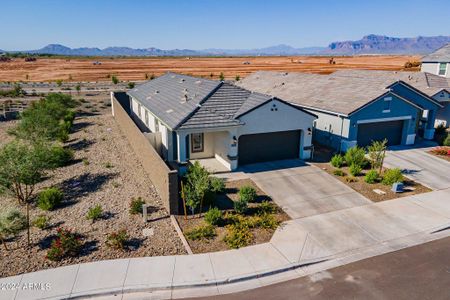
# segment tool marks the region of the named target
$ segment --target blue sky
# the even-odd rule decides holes
[[[306,1],[270,0],[146,0],[72,0],[24,0],[18,1],[0,0],[2,15],[0,21],[0,50],[22,50],[39,48],[51,43],[58,43],[73,47],[89,47],[126,46],[137,48],[155,47],[164,49],[181,48],[195,49],[214,48],[255,48],[281,44],[287,44],[295,47],[326,46],[332,41],[358,39],[364,35],[372,33],[401,37],[440,35],[450,35],[450,0],[444,0],[375,0],[341,0],[329,1],[312,0]]]

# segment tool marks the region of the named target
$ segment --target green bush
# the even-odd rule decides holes
[[[343,166],[344,162],[344,157],[340,154],[335,154],[331,159],[331,165],[337,168],[339,168]]]
[[[364,181],[367,183],[372,184],[376,183],[376,180],[377,182],[379,176],[377,171],[375,170],[369,170],[364,177]]]
[[[219,225],[221,222],[222,224],[223,218],[222,211],[217,208],[212,208],[207,211],[204,216],[205,222],[206,222],[211,225]]]
[[[277,207],[272,203],[268,201],[263,201],[258,207],[258,214],[262,215],[263,214],[272,214],[277,212]]]
[[[214,177],[210,177],[210,190],[215,193],[223,193],[225,190],[225,183],[223,179],[222,178]]]
[[[120,250],[125,248],[125,245],[129,237],[126,230],[123,229],[116,232],[110,233],[107,237],[106,245],[114,249]]]
[[[131,202],[130,203],[130,208],[129,210],[130,214],[134,215],[138,214],[142,214],[143,210],[142,211],[142,207],[145,203],[145,201],[140,197],[136,198],[132,198]]]
[[[202,225],[192,229],[192,230],[186,232],[185,234],[188,239],[193,240],[210,239],[216,236],[216,232],[214,226],[213,226],[209,224],[205,224],[207,225]]]
[[[128,86],[129,89],[133,89],[135,87],[135,83],[133,82],[128,82],[127,86]]]
[[[349,168],[349,170],[350,174],[354,176],[358,176],[361,172],[362,171],[362,167],[359,165],[355,164],[351,164]]]
[[[262,214],[257,218],[259,219],[257,225],[259,227],[266,229],[276,229],[280,223],[275,217],[273,214],[265,213],[267,214]]]
[[[39,194],[37,202],[37,206],[41,209],[46,211],[55,209],[58,205],[60,205],[62,201],[64,196],[63,192],[59,189],[55,187],[51,187],[46,189],[39,193]]]
[[[82,247],[82,245],[79,234],[71,232],[72,231],[64,229],[59,227],[56,239],[53,240],[50,248],[47,253],[46,258],[53,261],[59,261],[67,257],[74,257],[78,255]]]
[[[337,169],[333,171],[333,174],[337,176],[344,176],[346,175],[344,171],[340,169]]]
[[[95,206],[90,208],[87,213],[86,218],[91,221],[94,222],[99,219],[103,216],[103,211],[102,206],[98,204],[98,205]]]
[[[52,146],[48,154],[49,166],[52,168],[57,168],[61,167],[66,166],[73,160],[74,156],[74,152],[72,149],[66,148],[59,146]]]
[[[450,146],[450,134],[447,134],[447,137],[444,139],[443,144],[445,146]]]
[[[248,207],[248,202],[244,200],[240,199],[235,201],[234,202],[234,209],[237,213],[242,214],[243,214],[247,211]]]
[[[38,228],[42,230],[46,229],[48,228],[50,224],[49,225],[50,218],[45,215],[40,215],[35,219],[33,221],[33,226]]]
[[[239,193],[239,200],[244,201],[248,203],[254,202],[256,200],[257,194],[256,189],[251,186],[244,186],[240,188]]]
[[[364,148],[362,148],[355,146],[356,147],[349,148],[345,154],[345,160],[348,166],[355,165],[362,167],[363,167],[366,162],[367,164],[365,157],[365,152]]]
[[[391,185],[397,182],[403,182],[404,180],[403,174],[402,173],[400,169],[396,168],[392,169],[388,169],[384,172],[382,180],[382,183],[386,185]]]
[[[21,231],[25,229],[27,225],[26,217],[18,210],[14,208],[3,208],[0,214],[0,242],[5,239],[9,237],[17,235]]]
[[[227,227],[227,233],[225,237],[224,236],[224,241],[230,248],[235,249],[239,248],[244,247],[250,244],[253,238],[253,236],[247,224],[243,223],[239,223],[235,224],[229,225]]]

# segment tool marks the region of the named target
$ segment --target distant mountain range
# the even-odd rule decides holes
[[[126,47],[90,48],[86,47],[78,48],[71,48],[58,44],[51,44],[37,50],[17,51],[9,51],[12,52],[23,52],[33,54],[47,54],[71,56],[265,56],[310,55],[347,55],[370,54],[427,54],[432,52],[450,42],[450,36],[443,36],[404,38],[391,37],[371,34],[363,37],[362,39],[354,41],[341,41],[333,42],[327,47],[318,47],[296,48],[284,44],[256,49],[207,49],[201,50],[179,49],[165,50],[152,47],[148,48],[137,49]]]

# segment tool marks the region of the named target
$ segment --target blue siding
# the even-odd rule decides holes
[[[357,136],[357,121],[365,120],[389,118],[410,117],[411,119],[405,121],[403,133],[402,143],[405,143],[407,134],[414,134],[416,131],[416,123],[421,110],[404,101],[390,93],[385,96],[381,97],[375,101],[350,116],[350,121],[349,140],[356,140]],[[390,110],[389,112],[383,112],[384,108],[384,98],[391,97]]]

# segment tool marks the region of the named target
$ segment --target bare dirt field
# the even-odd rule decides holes
[[[115,74],[122,81],[134,80],[146,80],[146,74],[157,76],[168,71],[209,77],[213,74],[212,78],[217,79],[222,71],[227,79],[232,79],[237,75],[244,77],[253,72],[263,70],[269,71],[306,72],[327,74],[339,69],[403,70],[404,62],[421,60],[419,56],[408,56],[395,55],[391,56],[351,56],[334,58],[335,64],[329,64],[330,57],[299,56],[291,57],[206,57],[181,57],[129,58],[39,58],[33,62],[26,62],[21,58],[14,59],[10,62],[0,63],[0,81],[52,81],[56,80],[73,81],[110,81],[109,76]],[[100,61],[101,65],[94,65],[93,61]],[[418,69],[408,69],[414,72]]]
[[[155,189],[145,173],[136,155],[131,151],[127,140],[111,115],[107,102],[108,95],[104,94],[82,102],[82,113],[76,118],[73,132],[66,146],[72,148],[75,152],[74,160],[70,165],[48,172],[46,179],[38,185],[39,190],[46,187],[56,186],[62,189],[65,194],[63,205],[52,211],[47,212],[33,206],[31,210],[31,221],[43,214],[50,218],[50,227],[42,230],[35,227],[31,228],[32,248],[26,249],[26,233],[22,232],[18,238],[8,241],[8,245],[15,250],[6,250],[0,244],[0,277],[9,276],[48,268],[85,262],[128,257],[150,256],[184,254],[185,250]],[[45,258],[48,248],[59,227],[70,229],[82,235],[83,246],[80,256],[65,259],[59,262],[53,262]],[[145,224],[140,215],[130,215],[129,206],[131,198],[140,197],[151,206],[150,221]],[[129,236],[126,250],[116,250],[106,245],[107,235],[125,228]],[[89,209],[99,203],[104,211],[104,217],[94,223],[85,217]],[[16,121],[0,122],[0,146],[12,138],[5,133],[9,128],[13,127]],[[19,208],[24,212],[24,208],[18,205],[17,200],[7,195],[0,195],[0,206],[13,206]],[[144,228],[149,232],[148,236],[143,234]]]

